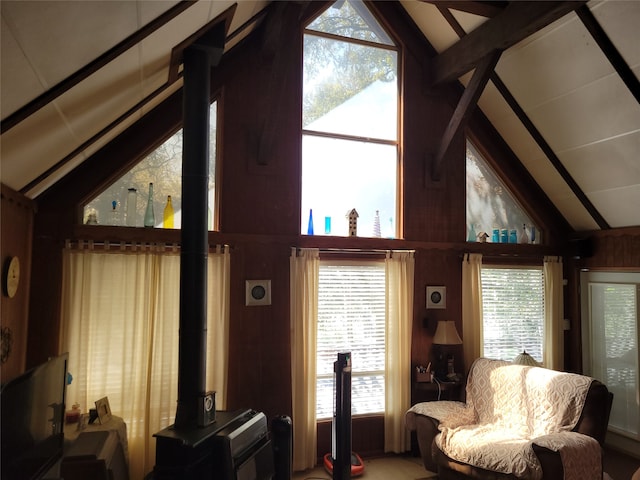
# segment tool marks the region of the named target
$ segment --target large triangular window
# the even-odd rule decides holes
[[[467,241],[481,241],[481,237],[487,235],[485,241],[495,243],[539,243],[541,236],[540,231],[503,183],[480,154],[471,142],[467,141],[466,164],[466,203]]]
[[[346,236],[351,234],[348,213],[357,212],[357,236],[371,236],[398,237],[397,225],[399,188],[398,183],[398,100],[398,51],[391,39],[362,1],[344,0],[335,3],[309,24],[304,33],[301,230],[302,234]]]
[[[179,229],[181,225],[182,157],[182,128],[112,184],[84,206],[83,223],[119,226],[143,227],[145,219],[149,193],[149,184],[153,182],[153,193],[154,227]],[[209,205],[209,231],[215,224],[215,193],[217,102],[213,101],[210,108],[209,189],[208,197]],[[173,213],[173,221],[171,225],[164,221],[164,212],[170,195]]]

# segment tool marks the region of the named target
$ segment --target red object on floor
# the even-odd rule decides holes
[[[356,477],[362,475],[364,472],[364,463],[361,458],[356,452],[352,452],[351,457],[351,477]],[[331,453],[326,453],[323,458],[323,463],[326,470],[331,474],[333,474],[333,458]]]

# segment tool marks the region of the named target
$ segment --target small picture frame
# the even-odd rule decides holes
[[[446,309],[446,286],[426,286],[426,309]]]
[[[111,418],[111,411],[108,399],[108,397],[103,397],[95,402],[96,409],[98,417],[100,424],[104,424],[108,422]]]
[[[271,280],[246,280],[245,295],[245,306],[266,306],[271,305]]]

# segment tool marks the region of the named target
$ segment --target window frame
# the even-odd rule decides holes
[[[485,344],[485,312],[484,303],[486,296],[485,284],[482,280],[482,271],[489,270],[535,270],[540,271],[540,278],[542,299],[542,303],[540,315],[540,323],[539,327],[541,331],[540,342],[541,347],[539,359],[536,355],[537,352],[530,350],[526,352],[531,354],[538,363],[542,364],[544,359],[545,345],[545,337],[544,332],[546,327],[545,308],[546,297],[545,299],[544,267],[537,263],[526,264],[522,263],[508,262],[510,263],[483,263],[481,269],[481,277],[483,305],[482,345],[482,355],[486,357]],[[510,358],[504,358],[502,359],[510,361],[523,351],[519,351]]]
[[[90,192],[76,204],[76,222],[80,225],[92,226],[85,223],[87,206],[98,197],[103,194],[113,185],[164,144],[172,137],[182,130],[184,125],[180,122],[167,131],[137,155],[128,161],[103,182],[99,188]],[[209,109],[216,103],[215,156],[209,158],[215,162],[213,171],[214,179],[213,204],[210,205],[212,220],[209,232],[220,232],[220,227],[222,163],[221,161],[222,141],[223,96],[221,90],[210,98]],[[161,219],[167,198],[158,196],[158,192],[154,189],[154,207],[156,219]],[[126,196],[121,201],[121,211],[122,219],[118,225],[113,225],[100,221],[99,226],[122,227],[128,227],[124,219],[126,208]],[[138,191],[138,195],[146,201],[148,190]],[[127,237],[124,229],[118,228],[119,237]],[[140,230],[145,230],[142,224],[131,227]],[[149,230],[160,231],[164,229],[160,226]],[[173,228],[179,230],[178,226]],[[159,206],[163,208],[155,208]]]
[[[386,280],[386,270],[384,258],[375,255],[370,258],[355,257],[343,258],[337,258],[333,256],[320,257],[320,262],[319,269],[322,270],[323,266],[344,266],[367,267],[375,266],[380,269],[383,276]],[[359,371],[355,370],[352,363],[352,384],[354,377],[366,377],[377,376],[381,377],[383,390],[382,399],[383,407],[381,411],[375,411],[359,413],[354,413],[353,416],[384,415],[385,411],[384,405],[385,373],[385,366],[380,370],[372,369]],[[333,379],[333,372],[320,374],[317,369],[315,381],[316,394],[319,392],[319,380]],[[320,332],[318,328],[319,324],[319,318],[316,318],[316,325],[317,330],[316,337],[316,366],[320,363],[318,358],[319,354],[318,349]],[[386,336],[386,312],[383,312],[382,323],[382,327]],[[332,416],[317,416],[318,421],[329,420]],[[321,395],[316,395],[316,414],[318,415],[318,407]],[[383,285],[384,293],[383,303],[386,303],[386,283]],[[318,313],[320,313],[320,291],[318,294]],[[332,412],[334,406],[332,397],[330,405]],[[354,410],[353,404],[355,399],[352,396],[352,410]],[[386,353],[384,354],[384,362],[386,367]],[[386,345],[383,343],[382,348],[386,351]]]
[[[393,146],[396,150],[395,206],[393,232],[393,238],[404,239],[403,215],[404,209],[403,201],[404,197],[403,178],[403,150],[402,145],[403,131],[403,82],[402,78],[403,52],[402,43],[389,26],[378,14],[375,8],[371,8],[365,2],[361,2],[368,12],[384,31],[394,45],[391,45],[342,36],[316,30],[312,30],[308,28],[316,19],[322,15],[337,2],[333,1],[304,23],[301,34],[301,40],[304,45],[305,34],[374,48],[378,48],[396,52],[396,78],[397,94],[396,125],[396,140],[379,139],[365,136],[342,134],[334,134],[305,128],[301,121],[301,146],[304,141],[305,135],[315,137]],[[300,226],[307,225],[307,212],[302,210],[302,184],[300,190]],[[304,160],[301,152],[300,168],[302,173]],[[304,46],[302,50],[302,65],[304,65]],[[304,90],[303,80],[301,76],[301,92]],[[336,235],[332,226],[332,235]],[[304,114],[301,110],[301,120]],[[301,234],[305,235],[302,230]]]

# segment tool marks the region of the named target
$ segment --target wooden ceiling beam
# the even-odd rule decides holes
[[[494,17],[503,11],[509,3],[508,1],[482,1],[448,0],[422,0],[423,2],[433,4],[440,8],[452,9],[490,18]]]
[[[501,13],[478,27],[442,53],[434,58],[431,83],[435,85],[456,80],[461,76],[473,69],[480,60],[496,50],[503,51],[572,11],[583,5],[586,1],[516,1],[509,4]]]
[[[439,181],[441,177],[445,158],[446,158],[453,140],[477,105],[477,102],[485,87],[495,67],[502,52],[496,50],[488,55],[480,61],[455,110],[444,133],[438,152],[435,157],[431,167],[431,176],[433,181]]]

